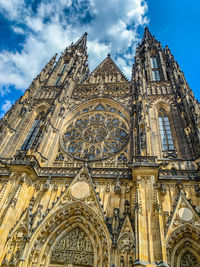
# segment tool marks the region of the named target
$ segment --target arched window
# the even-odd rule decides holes
[[[161,139],[162,143],[162,147],[164,151],[170,150],[174,150],[174,146],[172,137],[171,130],[170,126],[169,119],[166,112],[162,107],[159,111],[158,117],[159,119],[159,124]]]
[[[35,120],[29,132],[28,133],[28,134],[21,148],[21,150],[25,151],[29,151],[28,150],[33,142],[34,142],[35,138],[37,135],[39,131],[40,126],[43,119],[42,112]]]

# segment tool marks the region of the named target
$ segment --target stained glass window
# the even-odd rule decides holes
[[[62,149],[67,153],[74,157],[78,159],[90,161],[97,160],[105,159],[114,154],[121,151],[127,144],[129,137],[129,131],[130,131],[126,116],[124,115],[122,116],[118,115],[118,111],[116,107],[107,106],[101,102],[100,104],[91,106],[88,109],[88,106],[81,110],[76,112],[78,113],[75,116],[71,121],[65,130],[60,140]]]
[[[165,110],[164,109],[160,109],[159,112],[159,124],[161,139],[162,143],[162,147],[164,151],[170,150],[174,150],[174,146],[172,137],[171,130],[170,126],[169,119]]]

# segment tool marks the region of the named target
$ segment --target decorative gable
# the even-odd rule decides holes
[[[110,56],[110,54],[108,54],[105,60],[101,63],[95,69],[84,82],[85,83],[98,83],[102,81],[106,82],[104,83],[119,82],[127,82],[128,80],[125,76],[120,70]]]
[[[169,218],[167,224],[166,232],[166,236],[168,236],[177,228],[181,226],[191,224],[191,225],[200,227],[200,220],[199,216],[197,212],[192,205],[183,192],[184,191],[180,191],[175,204],[174,205],[174,210],[172,214]]]

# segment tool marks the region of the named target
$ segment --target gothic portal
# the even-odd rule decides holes
[[[87,34],[83,35],[76,43],[67,47],[57,61],[57,54],[50,60],[23,95],[5,115],[0,124],[0,266],[43,267],[131,267],[135,266],[184,267],[200,267],[200,107],[186,81],[183,73],[168,47],[163,48],[146,27],[141,44],[137,47],[130,82],[122,73],[109,54],[93,72],[89,72],[87,60]]]

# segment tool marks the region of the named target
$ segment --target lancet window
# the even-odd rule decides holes
[[[62,68],[61,72],[60,72],[56,81],[55,86],[59,86],[60,85],[62,76],[66,69],[68,64],[66,63],[65,63]]]
[[[150,59],[151,63],[152,73],[152,77],[153,81],[160,81],[160,75],[157,61],[156,57],[151,57]]]
[[[21,148],[21,150],[25,151],[29,151],[28,150],[33,143],[39,131],[41,123],[43,119],[43,113],[41,113],[35,120],[29,132],[28,133],[28,134]]]
[[[159,111],[158,117],[159,121],[160,134],[162,143],[162,147],[164,151],[170,150],[174,150],[174,146],[172,136],[170,124],[168,116],[166,111],[162,108]]]

